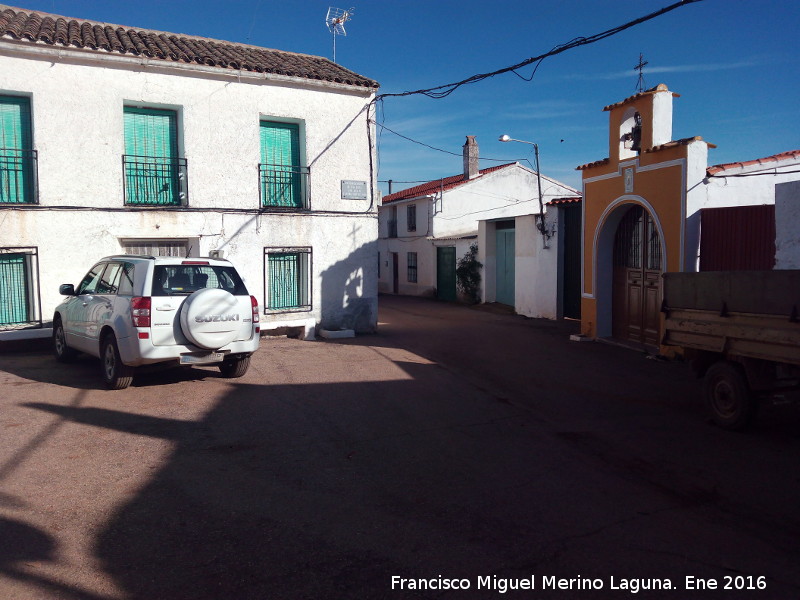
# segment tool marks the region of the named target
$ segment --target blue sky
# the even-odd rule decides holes
[[[421,96],[384,99],[377,119],[393,131],[456,156],[406,141],[385,130],[379,135],[379,180],[395,180],[394,190],[462,171],[460,151],[467,135],[477,135],[481,157],[505,160],[532,159],[532,146],[496,141],[500,134],[539,143],[542,172],[577,188],[581,178],[575,167],[607,156],[607,115],[601,108],[636,93],[637,75],[634,68],[641,52],[648,63],[643,74],[648,88],[662,82],[682,97],[674,99],[674,139],[698,135],[719,147],[710,151],[709,164],[748,160],[800,148],[797,104],[800,96],[800,61],[794,43],[800,27],[800,5],[790,0],[704,0],[680,8],[607,39],[545,59],[530,82],[509,73],[461,88],[446,98],[437,100]],[[337,63],[380,82],[382,94],[433,87],[509,66],[582,36],[588,37],[673,4],[673,0],[493,0],[349,0],[346,5],[326,1],[220,0],[139,0],[132,2],[100,0],[6,0],[8,4],[79,18],[202,36],[330,57],[333,43],[323,21],[329,5],[355,9],[352,20],[346,24],[347,36],[337,39]],[[526,67],[519,74],[529,78],[533,67]],[[485,160],[482,168],[499,163]]]

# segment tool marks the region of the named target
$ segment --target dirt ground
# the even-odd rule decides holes
[[[381,297],[379,333],[348,340],[306,342],[284,338],[265,338],[245,378],[226,380],[213,367],[138,372],[132,387],[119,391],[103,390],[98,361],[85,356],[73,365],[56,364],[47,347],[29,345],[0,352],[0,599],[18,599],[477,598],[628,598],[632,591],[611,587],[625,580],[674,588],[638,591],[636,598],[795,598],[800,596],[800,470],[800,409],[766,406],[753,433],[733,434],[716,429],[704,416],[697,382],[685,365],[602,344],[569,342],[576,326],[411,298]],[[687,587],[687,576],[723,584],[736,577],[753,588],[698,592]],[[548,578],[592,578],[602,591],[544,588]],[[537,590],[501,593],[496,582],[528,579]],[[423,580],[441,589],[414,591],[398,579]],[[462,589],[442,589],[442,580],[462,581]]]

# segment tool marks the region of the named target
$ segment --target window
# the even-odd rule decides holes
[[[260,125],[261,155],[261,163],[259,167],[261,206],[268,208],[291,209],[301,209],[309,207],[307,195],[309,168],[301,166],[300,129],[299,124],[278,122],[262,121]]]
[[[265,248],[266,285],[265,296],[265,311],[287,311],[310,310],[311,304],[310,274],[311,270],[311,248]]]
[[[37,153],[32,148],[32,140],[30,99],[26,97],[8,96],[0,96],[0,203],[11,203],[18,204],[37,202],[36,183],[36,170]]]
[[[189,254],[190,244],[189,240],[184,239],[162,240],[141,240],[130,239],[121,241],[121,245],[125,253],[130,255],[161,256],[187,257]]]
[[[178,157],[177,112],[170,110],[124,107],[124,118],[125,153],[123,157],[125,204],[130,205],[161,206],[180,206],[186,202],[186,160]]]
[[[407,252],[407,278],[408,282],[417,283],[417,252]]]
[[[39,305],[38,270],[38,256],[36,248],[0,248],[0,328],[7,329],[36,323],[41,324]]]
[[[407,208],[407,232],[416,232],[416,205],[409,205]]]

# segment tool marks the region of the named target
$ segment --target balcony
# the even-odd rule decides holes
[[[260,206],[265,209],[291,211],[306,210],[310,209],[309,194],[309,167],[304,167],[287,165],[259,164],[259,172]]]
[[[187,204],[187,162],[185,158],[123,155],[124,189],[124,202],[126,206],[183,206]]]
[[[38,204],[38,158],[36,150],[23,150],[4,148],[0,148],[0,203],[21,204]]]

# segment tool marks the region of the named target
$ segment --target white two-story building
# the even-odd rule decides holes
[[[61,283],[77,283],[93,262],[104,256],[123,253],[223,257],[234,262],[262,306],[264,330],[295,326],[311,337],[314,328],[374,330],[377,322],[377,220],[374,138],[368,112],[379,84],[323,58],[215,40],[74,19],[0,5],[0,340],[46,333]]]

